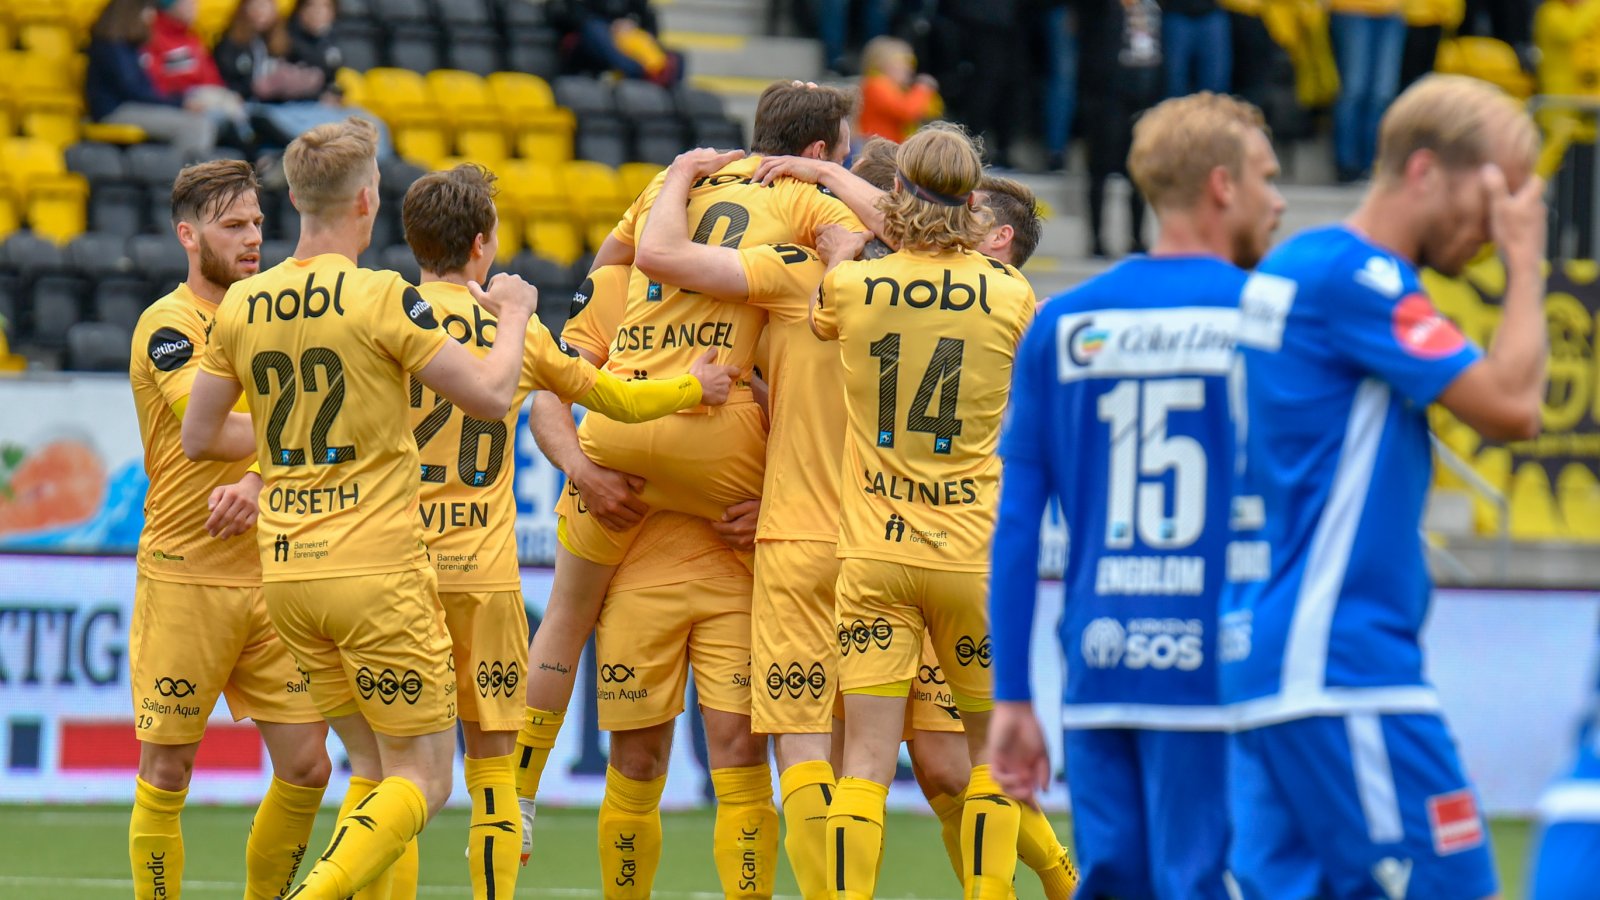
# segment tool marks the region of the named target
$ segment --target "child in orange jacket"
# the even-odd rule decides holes
[[[937,91],[937,81],[930,76],[916,74],[916,60],[911,48],[904,40],[881,35],[868,42],[863,51],[862,100],[859,131],[864,140],[878,135],[898,143],[904,141],[923,122],[938,115],[942,110],[942,101]]]

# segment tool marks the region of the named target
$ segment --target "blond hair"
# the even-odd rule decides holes
[[[360,189],[369,185],[375,177],[377,132],[372,122],[353,116],[343,122],[320,125],[305,132],[290,143],[283,157],[284,172],[296,208],[302,215],[314,218],[334,214],[354,199]]]
[[[915,56],[912,47],[906,41],[883,34],[868,41],[862,49],[862,74],[867,75],[881,73],[895,57],[910,57],[914,63]]]
[[[895,189],[876,203],[885,220],[883,237],[887,243],[905,249],[942,250],[957,248],[973,249],[983,241],[994,222],[992,211],[974,203],[972,195],[984,176],[980,149],[960,125],[938,121],[917,132],[899,147],[896,157],[897,175]]]
[[[1242,176],[1247,134],[1252,131],[1266,132],[1265,118],[1256,106],[1234,97],[1205,91],[1164,101],[1141,115],[1135,125],[1127,164],[1130,177],[1148,203],[1158,210],[1190,208],[1201,196],[1211,170],[1223,166],[1235,179]]]
[[[1377,181],[1387,182],[1402,178],[1408,161],[1413,154],[1424,149],[1433,153],[1444,167],[1455,169],[1478,167],[1492,160],[1498,149],[1531,166],[1538,156],[1540,144],[1538,131],[1522,104],[1496,86],[1468,76],[1430,74],[1416,82],[1396,99],[1381,120],[1374,171]]]

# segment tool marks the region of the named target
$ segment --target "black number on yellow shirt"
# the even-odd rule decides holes
[[[792,244],[772,244],[772,249],[785,264],[792,265],[806,263],[811,257],[810,251]]]
[[[508,434],[504,420],[483,420],[462,416],[456,473],[464,485],[486,489],[497,481],[503,466]],[[456,409],[441,396],[435,394],[433,408],[413,429],[419,452],[443,429]],[[421,467],[421,481],[428,483],[445,483],[448,467],[423,463]],[[413,409],[423,409],[424,392],[422,384],[413,377],[410,388],[410,404]],[[484,437],[489,439],[488,454],[484,466],[478,465]]]
[[[750,223],[750,215],[747,209],[739,204],[728,201],[719,201],[711,205],[702,213],[691,241],[708,246],[718,221],[726,220],[726,227],[720,245],[727,248],[738,249]]]
[[[963,423],[956,415],[964,350],[964,339],[940,338],[920,381],[907,414],[907,431],[930,433],[934,438],[933,453],[946,455],[952,451],[952,439],[961,433]],[[869,351],[880,363],[877,447],[894,448],[898,405],[898,375],[901,347],[901,334],[889,332],[869,346]],[[940,395],[936,415],[928,414],[935,392]]]
[[[332,465],[356,459],[356,451],[353,445],[328,445],[328,434],[342,407],[345,391],[342,360],[329,348],[311,347],[301,353],[298,380],[293,359],[283,351],[269,350],[258,352],[251,362],[252,379],[259,395],[266,396],[271,393],[274,374],[280,392],[269,413],[266,435],[270,459],[274,465],[289,467],[303,465],[307,462],[306,449],[283,446],[283,431],[297,401],[301,383],[307,392],[324,394],[322,402],[313,421],[309,436],[313,464]],[[319,388],[317,369],[322,370],[326,378],[326,389]]]

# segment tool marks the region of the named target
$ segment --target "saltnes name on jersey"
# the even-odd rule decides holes
[[[976,480],[971,477],[935,483],[921,482],[891,474],[864,469],[862,490],[867,494],[880,496],[909,503],[921,503],[934,506],[969,505],[978,502]]]
[[[863,282],[866,290],[864,304],[871,307],[875,295],[880,289],[887,292],[887,299],[879,295],[878,300],[892,307],[898,306],[902,300],[911,308],[922,309],[933,307],[937,303],[939,310],[964,311],[976,305],[986,314],[993,314],[987,299],[987,276],[981,273],[977,276],[977,288],[963,281],[953,281],[951,269],[944,269],[942,286],[921,278],[903,285],[893,277],[864,277]]]
[[[1103,556],[1098,562],[1096,577],[1096,593],[1102,595],[1184,595],[1197,596],[1203,593],[1205,585],[1205,558],[1198,556],[1122,556]]]
[[[315,283],[316,273],[308,274],[303,290],[287,288],[274,295],[266,291],[258,291],[247,296],[246,301],[248,307],[247,324],[255,324],[259,313],[263,322],[322,317],[330,311],[339,316],[345,315],[342,299],[342,285],[345,273],[341,271],[337,275],[331,290]]]
[[[733,335],[733,322],[703,322],[699,323],[683,323],[659,328],[654,325],[635,325],[619,328],[612,352],[643,351],[684,347],[703,348],[717,347],[731,349],[735,346]]]

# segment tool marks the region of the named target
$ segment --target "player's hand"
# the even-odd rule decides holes
[[[831,267],[841,262],[857,259],[868,242],[874,236],[869,232],[854,232],[836,224],[826,224],[817,229],[814,239],[817,252],[827,266]]]
[[[1049,755],[1041,727],[1030,702],[1005,701],[995,703],[990,723],[988,746],[992,773],[1006,794],[1033,807],[1038,808],[1038,793],[1048,787],[1051,773]]]
[[[225,539],[249,532],[254,529],[259,514],[258,497],[263,484],[262,478],[254,472],[247,472],[239,482],[214,488],[208,500],[208,507],[211,511],[205,526],[209,535],[218,539]]]
[[[622,532],[638,525],[649,512],[649,508],[638,495],[645,487],[645,480],[637,476],[602,467],[592,463],[569,475],[587,511],[604,527],[611,531]]]
[[[1544,180],[1535,175],[1530,177],[1515,194],[1510,193],[1503,171],[1497,165],[1489,164],[1482,168],[1482,178],[1488,195],[1491,238],[1498,246],[1509,268],[1532,268],[1536,273],[1542,267],[1546,252],[1547,212],[1543,196]]]
[[[737,551],[753,551],[760,506],[760,499],[743,501],[727,508],[721,521],[711,521],[711,528],[725,544]]]
[[[741,149],[722,151],[711,148],[695,148],[677,156],[669,168],[674,171],[683,173],[692,178],[699,178],[715,174],[733,162],[743,158],[746,153]]]
[[[787,177],[814,184],[819,183],[833,163],[797,156],[764,157],[752,179],[754,183],[769,185],[778,178]]]
[[[739,368],[716,363],[717,353],[716,348],[710,348],[689,368],[689,373],[699,381],[702,389],[702,404],[712,406],[722,405],[727,402],[733,384],[739,373]]]
[[[509,273],[499,273],[489,280],[487,290],[475,282],[469,281],[467,286],[474,300],[497,318],[505,317],[509,313],[525,313],[530,320],[537,313],[538,301],[538,289],[520,277]]]

